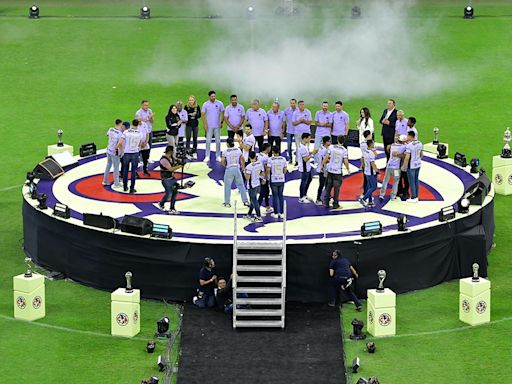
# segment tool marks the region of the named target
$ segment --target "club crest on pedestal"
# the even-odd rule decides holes
[[[388,313],[384,313],[379,316],[379,324],[382,326],[387,326],[391,324],[391,315],[388,314]]]
[[[476,306],[476,312],[479,314],[481,314],[485,312],[487,308],[487,303],[484,301],[482,300],[478,302]]]
[[[137,310],[134,311],[133,319],[134,323],[137,323],[139,318],[139,314]]]
[[[368,315],[368,319],[369,323],[373,324],[374,320],[374,316],[373,311],[369,311]]]
[[[40,296],[35,296],[32,302],[32,305],[34,309],[39,309],[41,306],[42,302],[42,298]]]
[[[21,309],[25,309],[26,307],[26,301],[24,297],[23,296],[19,296],[18,298],[17,296],[16,303],[17,307]]]
[[[503,182],[503,178],[501,174],[496,174],[494,179],[496,184],[499,185],[501,185]]]
[[[470,309],[470,304],[468,300],[464,299],[461,304],[462,306],[462,308],[465,313],[469,313]]]
[[[119,313],[116,317],[116,321],[120,326],[124,326],[128,325],[129,321],[129,320],[128,316],[124,313]]]

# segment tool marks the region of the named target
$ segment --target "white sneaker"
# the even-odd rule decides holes
[[[279,215],[274,213],[273,214],[272,212],[271,217],[275,219],[279,219]]]
[[[217,157],[216,160],[216,161],[220,163],[221,161],[221,157]]]
[[[244,215],[243,218],[247,220],[253,220],[252,216],[248,215]]]
[[[175,209],[171,209],[170,211],[169,209],[169,214],[174,215],[178,215],[181,213]]]
[[[208,156],[207,158],[206,156],[203,161],[203,162],[207,163],[209,160]]]
[[[418,203],[419,199],[418,201],[418,198],[413,199],[411,198],[412,199],[408,199],[407,198],[406,203]]]
[[[314,200],[311,198],[307,196],[304,198],[310,203],[314,203]]]
[[[114,185],[113,184],[112,189],[117,190],[121,190],[123,189],[122,185]]]
[[[284,219],[284,214],[278,214],[279,218],[280,219]]]
[[[305,198],[300,198],[299,201],[299,203],[306,204],[310,204],[311,202],[312,201],[308,200],[308,198],[304,197]]]
[[[263,219],[260,217],[255,217],[253,220],[253,222],[259,222],[257,223],[263,222]]]
[[[267,213],[271,213],[274,212],[273,208],[271,207],[266,207],[266,211]]]
[[[192,156],[194,160],[197,160],[197,154],[195,153],[194,152]]]
[[[322,200],[316,200],[315,205],[319,206],[323,205],[323,204]]]

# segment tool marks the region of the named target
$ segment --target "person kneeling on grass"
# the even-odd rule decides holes
[[[258,195],[260,191],[260,180],[261,178],[261,183],[265,183],[266,181],[264,177],[263,166],[258,160],[255,152],[251,151],[249,154],[249,164],[246,166],[244,175],[248,183],[248,189],[250,201],[250,205],[248,213],[245,217],[247,219],[252,220],[255,222],[262,222],[260,207],[258,200]],[[252,215],[253,210],[255,211],[256,215],[253,220]]]
[[[331,298],[328,304],[329,306],[334,307],[336,303],[340,289],[344,290],[347,295],[354,303],[358,312],[362,311],[362,305],[355,294],[353,286],[354,277],[359,278],[358,274],[347,258],[343,257],[340,250],[334,250],[331,257],[332,259],[329,266],[329,274],[332,279],[331,282]]]
[[[164,196],[157,206],[163,211],[165,211],[165,204],[171,197],[170,204],[170,209],[169,213],[174,214],[178,214],[177,209],[176,211],[175,206],[177,195],[177,180],[174,176],[174,172],[182,166],[180,165],[176,165],[174,158],[174,150],[173,146],[167,146],[165,152],[161,158],[159,163],[160,165],[160,171],[161,181],[165,191]]]
[[[215,307],[215,294],[214,290],[217,282],[217,277],[215,267],[215,262],[213,258],[206,257],[204,260],[204,264],[199,273],[199,286],[197,295],[193,299],[193,304],[201,308],[211,308]]]

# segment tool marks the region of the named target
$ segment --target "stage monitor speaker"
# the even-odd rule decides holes
[[[125,215],[121,223],[121,231],[134,234],[144,236],[142,235],[147,235],[152,233],[153,225],[152,221],[147,219],[134,216],[130,215]]]
[[[349,130],[346,138],[345,145],[346,147],[350,146],[359,147],[360,143],[359,142],[359,130]]]
[[[152,132],[152,143],[156,143],[165,142],[167,141],[166,133],[166,130],[156,130]]]
[[[491,182],[489,178],[484,174],[483,174],[466,188],[464,195],[469,200],[471,205],[483,205],[485,198],[488,194],[490,190],[491,186]]]
[[[109,216],[105,216],[101,214],[97,215],[98,214],[83,213],[83,224],[89,226],[96,227],[104,229],[112,229],[116,227],[117,222],[114,218]]]
[[[47,158],[41,162],[34,168],[33,172],[36,178],[44,180],[55,180],[60,176],[64,174],[64,170],[59,164],[59,163],[52,158]]]

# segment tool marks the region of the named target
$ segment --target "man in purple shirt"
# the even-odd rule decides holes
[[[322,138],[326,136],[331,136],[332,122],[332,114],[328,111],[329,105],[325,100],[322,104],[321,110],[316,112],[315,116],[315,120],[316,128],[315,135],[314,148],[319,148],[322,144]]]
[[[264,138],[268,133],[268,118],[267,114],[260,106],[259,100],[254,99],[251,104],[251,108],[247,110],[245,117],[245,122],[251,125],[259,150],[261,150],[262,146],[264,142]]]
[[[220,163],[221,157],[221,153],[220,130],[221,130],[224,118],[224,107],[223,103],[216,99],[216,92],[212,90],[208,94],[209,100],[204,103],[202,107],[202,114],[201,116],[206,133],[206,148],[204,162],[208,162],[210,159],[210,149],[212,137],[215,137],[216,149],[216,158]]]
[[[280,105],[278,102],[274,102],[271,109],[267,113],[268,118],[269,132],[269,143],[271,147],[277,146],[280,151],[281,145],[281,141],[283,137],[284,133],[285,125],[285,121],[286,117],[284,112],[279,110]]]
[[[407,135],[408,130],[407,127],[407,119],[404,118],[404,111],[400,110],[398,111],[397,112],[397,119],[395,125],[395,135]]]
[[[340,135],[347,136],[349,128],[349,116],[343,109],[343,105],[342,101],[336,101],[335,106],[335,111],[332,115],[332,133],[331,131],[332,144],[334,145],[338,144],[337,137]]]
[[[231,95],[230,100],[230,104],[225,108],[224,117],[224,121],[228,128],[227,127],[228,138],[234,138],[235,134],[240,131],[245,117],[245,110],[242,105],[238,103],[237,95]]]
[[[311,112],[305,108],[304,100],[300,100],[298,103],[298,109],[294,112],[292,117],[293,123],[295,130],[296,135],[298,135],[302,138],[302,133],[311,133],[310,127],[312,120]]]
[[[299,135],[295,135],[295,127],[293,124],[293,114],[297,109],[297,105],[296,107],[297,102],[295,98],[290,99],[290,106],[284,111],[286,119],[287,148],[288,152],[288,161],[290,164],[293,163],[292,156],[292,144],[295,140],[295,147],[297,152],[300,145],[300,140],[301,140]]]
[[[147,100],[142,100],[141,104],[141,108],[136,112],[136,116],[135,117],[142,123],[146,123],[148,128],[152,136],[152,125],[154,121],[154,115],[153,111],[149,108],[149,101]]]

